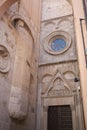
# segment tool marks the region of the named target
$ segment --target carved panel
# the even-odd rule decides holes
[[[71,90],[70,86],[68,82],[63,75],[59,70],[56,70],[55,74],[53,75],[51,81],[49,81],[49,85],[46,87],[48,87],[46,91],[43,95],[44,96],[50,95],[48,94],[54,92],[55,94],[55,91],[59,91],[67,89],[65,90],[70,91],[71,91]]]
[[[73,96],[75,94],[71,91],[64,90],[61,90],[57,91],[50,91],[48,95],[48,97],[64,97],[67,96],[65,97],[69,96]],[[44,97],[43,95],[42,97]]]
[[[65,89],[64,83],[62,79],[58,77],[58,78],[55,79],[53,85],[53,87],[54,85],[53,90],[57,90],[56,91]]]
[[[41,42],[40,47],[40,51],[39,64],[40,64],[57,63],[66,61],[75,60],[77,59],[76,47],[75,43],[76,44],[74,32],[74,27],[73,18],[72,16],[69,16],[65,17],[58,19],[46,21],[42,23],[41,28],[42,28],[41,31],[40,44]],[[64,49],[61,50],[63,51],[54,51],[52,48],[52,42],[57,39],[62,39],[64,40],[66,45]],[[61,55],[58,55],[59,54]]]
[[[53,97],[68,96],[76,94],[77,87],[79,86],[79,81],[77,82],[75,82],[75,78],[79,76],[78,73],[78,71],[77,62],[73,62],[75,63],[64,63],[57,65],[52,65],[42,66],[38,69],[40,69],[39,74],[40,77],[39,78],[40,85],[42,88],[42,97],[47,97],[50,96],[48,97],[52,96]]]
[[[74,80],[75,76],[76,76],[74,72],[70,71],[68,71],[64,73],[65,78],[69,80]]]
[[[42,79],[42,83],[47,83],[51,80],[52,76],[51,74],[48,74],[44,75]]]

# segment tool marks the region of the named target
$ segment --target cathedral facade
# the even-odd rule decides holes
[[[87,67],[87,17],[86,0],[4,0],[0,0],[0,57],[0,130],[87,130]]]

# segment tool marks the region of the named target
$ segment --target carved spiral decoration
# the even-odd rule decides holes
[[[10,67],[10,56],[8,51],[6,47],[2,45],[0,45],[0,72],[5,73],[9,71]]]

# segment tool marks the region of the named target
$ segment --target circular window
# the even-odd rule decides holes
[[[53,40],[52,44],[51,42],[51,47],[54,51],[59,52],[57,51],[62,51],[66,46],[66,41],[63,39],[60,38],[58,39]]]
[[[45,51],[51,54],[55,54],[53,55],[58,54],[64,53],[70,46],[71,44],[71,37],[68,33],[64,32],[60,32],[62,31],[58,32],[55,32],[49,35],[46,39],[44,46]]]

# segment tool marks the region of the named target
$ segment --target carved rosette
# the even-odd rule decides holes
[[[0,71],[1,73],[5,73],[9,71],[10,67],[10,55],[8,50],[5,46],[1,45],[0,46]]]
[[[66,33],[68,32],[62,31],[58,31],[54,32],[47,36],[47,37],[44,43],[44,50],[49,54],[56,55],[61,54],[68,50],[71,45],[72,41],[70,34]],[[63,40],[64,40],[65,44],[66,44],[64,48],[63,49],[63,44],[62,46],[62,50],[60,51],[58,50],[57,52],[56,50],[52,48],[52,45],[53,41],[54,41],[59,39],[60,41],[60,39]],[[57,44],[55,47],[57,48]],[[59,45],[58,46],[60,49]]]

